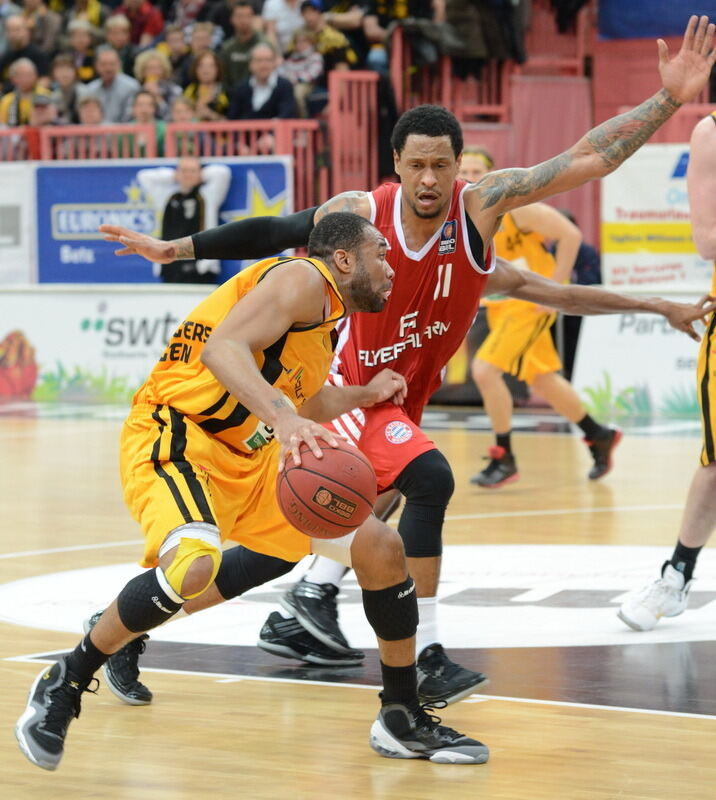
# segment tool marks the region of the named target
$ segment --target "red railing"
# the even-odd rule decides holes
[[[201,123],[176,123],[167,125],[165,137],[165,155],[172,158],[190,155],[201,157],[267,155],[289,155],[293,157],[294,171],[294,200],[297,210],[324,202],[329,197],[329,184],[325,135],[318,120],[286,120],[262,120]]]
[[[525,37],[525,43],[528,59],[524,64],[517,66],[517,71],[527,74],[552,74],[583,75],[590,30],[590,18],[596,11],[590,6],[583,7],[576,15],[574,30],[570,32],[560,33],[557,29],[553,4],[548,0],[532,0],[530,25]]]
[[[40,129],[40,157],[44,160],[113,159],[136,158],[153,158],[157,156],[156,134],[154,125],[124,124],[125,125],[69,126],[48,126]]]
[[[24,127],[8,128],[0,129],[0,162],[20,161],[29,158],[27,135],[28,128]]]
[[[378,184],[378,151],[377,142],[378,118],[377,73],[368,71],[334,71],[329,74],[329,119],[331,166],[331,186],[333,194],[351,190],[370,190]]]

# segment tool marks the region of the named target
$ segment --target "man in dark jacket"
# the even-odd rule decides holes
[[[240,83],[233,92],[228,117],[233,120],[248,119],[293,118],[298,116],[292,84],[277,74],[278,59],[275,51],[269,43],[260,43],[252,49],[249,64],[250,78]]]

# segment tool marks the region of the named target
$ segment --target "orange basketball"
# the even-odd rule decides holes
[[[344,536],[359,527],[371,513],[377,494],[376,478],[372,465],[356,447],[341,441],[337,448],[322,446],[323,458],[317,459],[305,442],[300,446],[301,466],[295,466],[290,455],[277,481],[277,495],[280,507],[288,522],[300,531],[310,537],[328,539]]]

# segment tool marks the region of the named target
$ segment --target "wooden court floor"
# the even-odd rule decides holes
[[[701,800],[716,798],[716,669],[709,627],[716,632],[716,572],[710,549],[704,552],[699,605],[646,640],[623,629],[614,617],[614,597],[641,573],[628,565],[637,548],[653,548],[644,563],[657,569],[672,547],[698,448],[698,439],[673,433],[624,437],[614,472],[597,485],[585,480],[589,460],[577,435],[524,434],[515,438],[522,480],[496,493],[484,493],[468,485],[490,437],[457,425],[433,433],[454,468],[457,486],[446,525],[444,617],[461,613],[452,646],[466,665],[483,668],[492,678],[489,689],[441,712],[445,722],[486,742],[492,750],[488,765],[470,767],[381,759],[366,744],[377,706],[377,661],[348,597],[344,621],[355,618],[356,644],[367,650],[366,666],[337,677],[266,655],[219,629],[203,640],[190,632],[174,643],[169,634],[148,648],[145,679],[156,695],[148,707],[125,707],[101,684],[98,696],[86,696],[81,717],[70,727],[65,757],[57,773],[48,773],[30,765],[16,747],[12,729],[43,655],[73,647],[81,629],[60,625],[81,577],[137,561],[140,534],[123,507],[116,474],[117,419],[47,419],[0,414],[0,467],[2,530],[0,537],[0,666],[2,676],[0,756],[3,800],[90,798],[153,800],[294,798],[480,800],[664,800],[677,796]],[[464,578],[474,557],[486,580]],[[580,583],[591,571],[580,554],[587,554],[598,580]],[[589,627],[598,619],[602,627],[592,643]],[[530,560],[542,585],[530,578]],[[236,610],[251,610],[247,599]]]

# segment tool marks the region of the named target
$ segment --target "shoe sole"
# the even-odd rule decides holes
[[[428,704],[431,702],[444,702],[448,705],[455,703],[467,697],[476,692],[482,691],[489,686],[490,682],[489,678],[486,678],[481,681],[471,686],[460,690],[448,697],[437,697],[427,698],[420,694],[419,688],[418,690],[419,700],[421,704]]]
[[[446,748],[431,755],[427,752],[413,751],[403,745],[385,728],[380,719],[376,719],[371,727],[369,743],[372,749],[382,757],[400,759],[425,759],[435,763],[474,765],[486,763],[489,757],[489,749],[485,746],[471,747],[469,752],[460,751],[460,749],[450,750]]]
[[[623,613],[620,609],[617,613],[618,618],[624,623],[631,629],[637,632],[644,632],[652,630],[656,626],[656,622],[652,627],[644,627],[640,625],[623,614]]]
[[[125,704],[133,706],[142,706],[151,704],[152,700],[141,700],[128,696],[119,688],[113,683],[113,681],[106,662],[101,668],[105,683],[108,689],[119,699]],[[83,623],[83,630],[85,634],[89,634],[91,630],[88,617]]]
[[[36,716],[37,709],[30,705],[38,684],[48,668],[44,667],[37,676],[32,685],[28,694],[28,699],[26,707],[24,711],[17,721],[15,728],[15,736],[21,751],[31,763],[43,769],[50,771],[56,770],[62,755],[54,762],[43,761],[34,754],[24,735],[24,727]]]
[[[351,655],[351,650],[345,647],[329,637],[322,629],[315,624],[311,618],[304,613],[291,602],[288,595],[284,593],[279,600],[279,604],[289,613],[295,616],[303,628],[307,631],[328,648],[342,655]]]
[[[289,646],[266,642],[262,640],[258,640],[256,644],[261,649],[273,655],[306,662],[310,664],[332,667],[355,666],[362,664],[362,658],[340,660],[332,660],[311,654],[301,655]]]
[[[474,485],[484,489],[495,489],[500,488],[510,483],[517,481],[520,477],[519,473],[515,473],[515,474],[508,477],[497,483],[491,484],[483,484],[475,480],[470,482]]]
[[[598,480],[606,476],[613,468],[613,464],[612,455],[615,449],[621,441],[623,437],[623,432],[619,429],[615,429],[616,433],[609,451],[608,456],[607,467],[604,472],[597,476],[588,478],[591,480]]]

